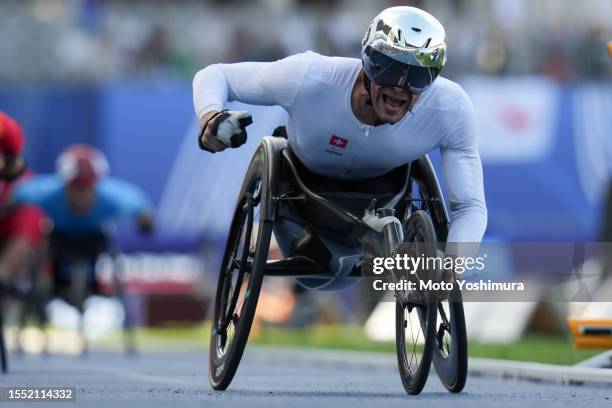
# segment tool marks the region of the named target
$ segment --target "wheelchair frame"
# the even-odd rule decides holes
[[[356,235],[368,228],[361,223],[361,218],[341,207],[309,188],[301,177],[287,148],[287,141],[281,138],[273,137],[264,137],[259,149],[264,150],[269,175],[267,188],[263,190],[268,192],[267,197],[262,197],[262,208],[260,218],[265,221],[276,222],[281,215],[278,207],[284,203],[294,201],[303,201],[326,209],[340,218],[340,222],[351,224],[358,229]],[[449,216],[444,201],[440,185],[429,157],[425,155],[402,167],[407,167],[406,179],[402,187],[388,202],[405,207],[414,202],[418,202],[429,211],[439,242],[445,242],[448,232]],[[267,261],[265,276],[278,276],[315,279],[332,279],[334,274],[326,273],[325,268],[320,263],[305,255],[299,255],[288,259]],[[282,176],[281,167],[286,165],[289,171],[284,171],[292,177],[300,190],[297,195],[289,196],[279,190]],[[422,195],[420,199],[413,199],[409,190],[414,182],[418,183]],[[360,268],[354,267],[346,277],[350,279],[358,278],[362,275]],[[302,219],[306,230],[310,229],[307,220]]]

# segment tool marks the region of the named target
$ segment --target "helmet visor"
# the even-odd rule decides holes
[[[364,69],[370,80],[381,86],[396,86],[405,89],[414,94],[420,94],[430,85],[437,76],[439,72],[436,68],[419,66],[407,64],[394,59],[368,46],[362,56]]]

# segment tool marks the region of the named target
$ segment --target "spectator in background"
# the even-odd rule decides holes
[[[166,70],[172,64],[172,50],[170,46],[170,39],[167,30],[160,24],[153,26],[150,33],[136,55],[136,64],[140,72],[147,73],[157,72]]]
[[[582,36],[580,36],[575,46],[575,61],[579,61],[575,66],[578,76],[581,77],[596,79],[606,79],[609,75],[611,71],[609,61],[602,49],[606,47],[606,43],[604,39],[606,33],[603,27],[596,25],[591,25]]]
[[[127,182],[108,177],[109,165],[104,155],[99,151],[87,145],[73,145],[66,149],[57,160],[57,174],[36,176],[19,186],[15,193],[16,200],[37,205],[45,211],[54,225],[50,237],[50,244],[55,292],[61,295],[70,288],[73,268],[76,262],[84,262],[88,268],[87,281],[92,292],[97,293],[94,276],[94,264],[99,254],[108,250],[108,238],[105,232],[105,225],[122,217],[130,217],[136,220],[141,232],[149,233],[153,228],[152,207],[144,193],[137,187]]]
[[[39,253],[44,243],[45,216],[37,207],[25,204],[19,205],[11,201],[11,194],[15,184],[24,178],[25,164],[21,154],[24,142],[23,132],[20,125],[5,113],[0,112],[0,284],[15,286],[15,279],[26,276],[33,261],[40,257],[33,256]]]

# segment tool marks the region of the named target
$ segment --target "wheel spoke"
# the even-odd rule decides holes
[[[410,316],[410,312],[408,312],[408,316],[406,317],[408,306],[404,306],[404,326],[409,327],[410,333],[410,339],[412,344],[405,344],[405,348],[406,354],[410,354],[410,357],[407,358],[407,369],[410,374],[414,371],[418,371],[419,366],[419,362],[417,350],[418,342],[420,338],[422,328],[419,324],[419,326],[415,337],[415,331]],[[404,332],[406,331],[404,328]]]
[[[413,340],[413,346],[409,366],[413,365],[412,364],[413,359],[416,359],[416,352],[417,342],[421,331],[421,327],[419,325],[419,329],[417,335],[417,339],[415,340]],[[417,370],[418,368],[418,363],[417,365]]]
[[[239,269],[240,269],[240,260],[236,258],[233,258],[230,264],[231,267],[230,270]]]
[[[237,311],[241,310],[244,302],[249,296],[248,284],[247,287],[244,293],[244,296],[241,297],[239,302],[236,308]],[[241,291],[242,293],[242,288]]]
[[[438,348],[442,351],[444,357],[447,357],[450,353],[452,345],[452,335],[451,333],[452,329],[445,306],[445,302],[440,302],[437,307],[441,322],[438,328],[436,335],[436,339],[438,344]]]
[[[445,326],[450,326],[447,315],[442,302],[441,301],[438,305],[438,311],[441,317],[442,321]]]

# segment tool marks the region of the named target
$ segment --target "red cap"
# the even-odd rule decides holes
[[[10,155],[16,155],[20,153],[23,147],[24,142],[24,138],[22,129],[19,123],[0,110],[0,152]]]
[[[108,163],[102,152],[88,145],[82,144],[77,144],[69,147],[59,156],[56,166],[59,174],[67,183],[78,187],[85,188],[94,185],[98,179],[103,177],[108,173],[109,167]]]

